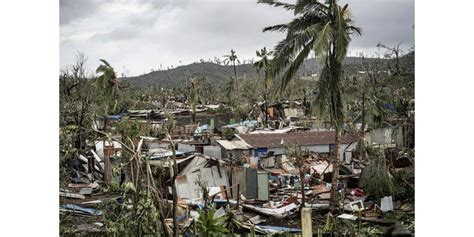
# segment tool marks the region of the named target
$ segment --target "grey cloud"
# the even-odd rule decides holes
[[[101,1],[99,0],[60,0],[60,25],[67,24],[71,22],[76,19],[80,19],[95,14]]]
[[[363,35],[361,36],[354,37],[351,46],[354,48],[375,48],[378,43],[381,43],[389,45],[395,45],[402,41],[405,48],[411,47],[414,43],[414,31],[413,27],[414,23],[414,0],[352,0],[344,2],[348,2],[356,21],[355,24],[363,29]]]
[[[120,27],[122,28],[118,28],[106,33],[99,33],[94,35],[91,39],[92,40],[99,40],[103,42],[116,41],[135,39],[139,38],[141,34],[141,30],[140,28],[132,27]]]
[[[71,64],[74,57],[71,53],[81,49],[88,56],[92,66],[98,64],[98,58],[106,58],[118,64],[117,68],[125,67],[134,75],[143,73],[159,66],[177,65],[180,60],[184,64],[204,59],[218,57],[228,53],[231,48],[237,51],[237,55],[243,59],[255,57],[255,50],[265,47],[271,48],[285,36],[281,33],[262,33],[263,27],[290,21],[294,15],[288,11],[263,4],[256,4],[256,0],[234,1],[223,1],[209,0],[203,1],[165,0],[161,1],[143,0],[114,0],[123,3],[133,2],[137,5],[151,7],[138,14],[114,12],[113,16],[100,10],[101,3],[97,0],[76,1],[72,0],[61,0],[61,27],[68,30],[61,30],[64,39],[71,39],[68,34],[77,34],[83,32],[94,33],[93,38],[81,40],[81,37],[71,37],[75,40],[61,40],[61,66]],[[364,31],[362,36],[354,37],[349,51],[374,51],[378,42],[393,46],[402,40],[407,48],[414,44],[414,0],[340,0],[348,3],[358,24]],[[88,19],[81,22],[77,19]],[[66,24],[74,21],[74,24]]]

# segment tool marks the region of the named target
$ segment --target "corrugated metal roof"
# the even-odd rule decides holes
[[[296,144],[304,146],[315,145],[326,145],[335,143],[335,131],[312,131],[308,132],[298,132],[278,134],[279,133],[267,134],[242,134],[236,135],[248,144],[254,148],[265,147],[269,148],[278,147],[282,147],[286,144],[287,145],[292,144]],[[358,136],[354,134],[343,134],[341,137],[341,144],[348,144],[359,140]]]
[[[148,155],[150,155],[149,159],[151,160],[156,159],[164,158],[165,157],[169,157],[173,156],[173,152],[171,150],[158,147],[160,148],[149,149]],[[185,152],[180,151],[176,150],[175,153],[177,155],[181,155],[185,153]]]
[[[231,140],[233,141],[225,140],[216,140],[217,143],[227,150],[235,150],[237,149],[244,150],[252,148],[251,146],[244,141],[242,140]]]
[[[168,167],[169,165],[169,163],[167,159],[154,159],[149,161],[150,165],[159,165],[163,167]],[[194,155],[192,155],[185,158],[178,158],[176,159],[176,163],[179,164],[194,157]]]

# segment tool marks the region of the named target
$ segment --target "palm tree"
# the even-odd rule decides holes
[[[222,56],[225,58],[222,62],[226,65],[232,64],[234,73],[234,77],[235,78],[231,79],[231,89],[233,92],[233,84],[236,84],[237,82],[236,60],[239,64],[240,62],[236,53],[233,49],[230,50],[231,54],[230,55],[226,55]],[[238,89],[237,87],[236,85],[236,89]]]
[[[111,111],[109,110],[115,111],[117,103],[117,95],[118,83],[116,74],[113,67],[104,59],[99,60],[103,63],[96,69],[96,73],[102,73],[96,79],[95,84],[104,95],[106,100],[105,103],[107,104],[106,109],[106,115]],[[114,99],[114,106],[110,109],[110,101]]]
[[[342,65],[353,33],[361,34],[361,29],[354,26],[347,4],[343,6],[338,5],[336,0],[328,0],[324,3],[307,0],[299,0],[294,4],[283,3],[270,0],[260,0],[259,3],[265,3],[274,6],[279,6],[294,12],[295,18],[289,23],[267,27],[262,31],[279,31],[286,32],[286,38],[282,40],[275,46],[273,64],[273,74],[281,79],[280,91],[284,90],[304,61],[312,51],[319,57],[323,66],[320,74],[319,85],[319,92],[317,96],[318,106],[321,112],[329,109],[329,116],[336,132],[335,141],[335,147],[332,155],[333,171],[330,207],[333,211],[338,203],[337,193],[339,166],[339,154],[341,135],[341,131],[344,121],[342,94],[343,94],[342,81]]]
[[[263,68],[264,70],[264,91],[263,96],[265,108],[265,125],[268,124],[267,104],[268,104],[267,98],[268,90],[271,84],[271,64],[270,66],[271,60],[268,58],[271,56],[272,52],[266,50],[266,47],[265,47],[259,51],[256,51],[256,55],[261,58],[261,59],[253,64],[253,65],[256,70],[260,78],[260,72]]]
[[[214,62],[219,65],[221,64],[221,62],[219,58],[218,57],[214,57]]]
[[[112,66],[104,59],[99,59],[103,63],[96,69],[96,73],[101,73],[101,75],[96,78],[95,84],[103,93],[105,97],[105,102],[104,131],[107,124],[107,116],[109,113],[111,111],[115,112],[117,104],[117,96],[118,84],[116,74]],[[104,155],[104,181],[108,186],[111,182],[112,176],[112,166],[108,155]],[[114,102],[112,109],[110,107],[112,99]]]

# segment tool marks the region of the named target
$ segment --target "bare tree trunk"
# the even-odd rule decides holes
[[[192,79],[191,83],[192,89],[191,87],[192,93],[192,98],[189,99],[191,99],[192,107],[192,123],[195,124],[196,124],[196,111],[197,95],[197,91],[195,87],[195,83],[194,79]]]
[[[233,61],[233,67],[235,79],[234,84],[235,82],[235,91],[234,95],[236,93],[238,96],[238,86],[237,77],[237,73],[235,63],[235,61]]]
[[[152,184],[152,189],[154,193],[155,198],[155,202],[158,208],[160,219],[162,226],[164,234],[164,236],[168,237],[169,235],[168,229],[166,224],[165,219],[164,213],[162,205],[163,198],[159,191],[158,192],[158,188],[155,183],[154,179],[152,175],[151,169],[148,161],[146,161],[147,171],[150,180]]]
[[[301,188],[302,202],[300,208],[300,212],[302,211],[305,206],[306,198],[305,199],[304,180],[304,173],[303,164],[300,164],[299,171],[300,178],[301,184]],[[301,159],[304,157],[298,157]]]
[[[366,115],[365,110],[365,92],[366,91],[362,92],[362,124],[359,133],[360,138],[359,139],[359,143],[357,147],[355,157],[360,160],[362,160],[364,156],[364,145],[365,147],[364,140],[366,123],[365,119]]]
[[[365,124],[366,126],[365,121],[365,92],[366,91],[362,92],[362,120],[361,131],[360,129],[361,136],[364,136],[365,134]]]
[[[179,231],[179,229],[177,221],[177,198],[176,179],[178,174],[178,170],[176,160],[176,153],[173,141],[171,136],[168,132],[168,137],[170,141],[173,155],[172,157],[173,161],[172,170],[173,170],[172,175],[171,185],[172,185],[173,206],[172,218],[173,220],[173,235],[174,237],[178,237]]]
[[[268,106],[267,95],[268,86],[267,85],[267,81],[265,81],[264,97],[264,101],[265,105],[264,103],[265,115],[265,127],[267,127],[268,123],[268,117],[267,110]]]
[[[339,168],[340,159],[339,158],[339,154],[341,135],[341,131],[339,126],[336,126],[336,130],[335,145],[333,152],[333,156],[332,161],[333,167],[332,184],[330,200],[330,210],[333,211],[339,206],[339,201],[337,189],[338,188]]]

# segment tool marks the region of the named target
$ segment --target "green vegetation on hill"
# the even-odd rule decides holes
[[[232,65],[221,65],[210,62],[202,62],[200,63],[194,63],[167,70],[155,71],[139,76],[124,78],[120,79],[129,82],[132,87],[144,88],[153,86],[167,88],[171,88],[180,87],[192,78],[197,78],[206,77],[209,81],[209,82],[218,86],[223,86],[230,81],[230,77],[233,73]],[[305,60],[305,61],[298,71],[298,75],[305,77],[318,73],[320,69],[319,60],[312,58]],[[252,78],[256,76],[252,64],[241,64],[236,66],[238,77]],[[347,57],[344,64],[362,63],[363,60],[370,61],[374,59],[370,58],[363,59],[356,57]]]

